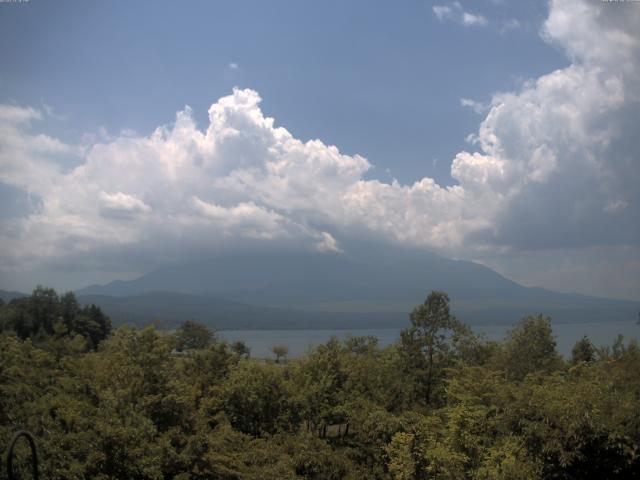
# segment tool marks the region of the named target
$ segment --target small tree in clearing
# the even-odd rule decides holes
[[[271,350],[273,350],[272,351],[276,357],[276,363],[279,363],[281,358],[285,358],[288,355],[289,351],[289,347],[286,345],[274,345]]]

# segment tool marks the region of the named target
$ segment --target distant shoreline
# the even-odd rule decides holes
[[[370,335],[376,337],[381,347],[386,347],[398,339],[401,328],[392,328],[355,328],[313,329],[222,329],[217,331],[220,338],[230,341],[242,340],[251,348],[253,358],[269,358],[273,356],[270,349],[274,344],[286,344],[290,349],[289,358],[295,358],[307,353],[310,346],[316,346],[325,342],[332,336],[343,338],[349,336],[365,336]],[[640,338],[640,326],[633,321],[618,321],[616,322],[591,322],[552,324],[553,332],[556,337],[558,351],[566,357],[570,357],[571,347],[586,334],[596,346],[611,345],[618,334],[624,335],[625,339]],[[489,340],[501,340],[509,329],[515,327],[515,323],[507,325],[469,325],[477,333],[483,333]]]

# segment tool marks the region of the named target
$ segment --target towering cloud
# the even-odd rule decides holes
[[[633,141],[640,116],[640,39],[633,27],[640,19],[640,8],[618,8],[599,2],[576,1],[553,1],[548,19],[543,28],[543,36],[547,41],[564,49],[572,65],[527,83],[520,92],[496,95],[489,113],[481,125],[475,140],[481,152],[472,156],[464,152],[456,157],[451,171],[466,185],[474,184],[482,191],[491,191],[501,196],[501,204],[492,223],[494,227],[481,236],[486,242],[522,248],[543,248],[628,243],[637,243],[639,238],[638,209],[638,190],[634,187],[640,179],[640,150]]]

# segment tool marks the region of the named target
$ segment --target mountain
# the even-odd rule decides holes
[[[143,294],[116,297],[103,295],[79,295],[78,300],[82,305],[96,304],[105,311],[116,325],[128,324],[141,326],[154,323],[166,328],[177,328],[184,320],[193,319],[219,329],[351,329],[397,327],[405,326],[407,321],[406,314],[381,312],[365,313],[308,311],[248,305],[222,299],[172,292],[148,292]]]
[[[148,315],[154,312],[176,319],[191,318],[205,320],[215,313],[219,321],[234,328],[322,328],[328,325],[366,324],[367,320],[376,326],[406,324],[408,312],[425,298],[430,290],[444,290],[451,297],[453,311],[464,321],[471,324],[509,324],[528,314],[548,314],[558,323],[635,320],[640,309],[640,302],[599,298],[525,287],[505,278],[487,267],[468,261],[453,260],[420,250],[392,248],[366,243],[358,243],[345,249],[347,253],[291,252],[236,253],[160,269],[130,281],[117,281],[103,286],[93,285],[78,291],[80,297],[93,299],[111,315],[110,310]],[[164,296],[171,299],[154,305],[148,295],[159,301]]]
[[[95,285],[79,290],[77,294],[99,294],[115,296],[125,296],[154,291],[169,291],[202,295],[214,294],[219,297],[255,304],[277,306],[303,306],[327,302],[357,301],[412,302],[422,299],[427,291],[434,289],[446,290],[451,297],[463,299],[513,296],[521,296],[524,288],[483,266],[471,262],[450,260],[427,252],[407,249],[389,249],[363,244],[349,254],[337,253],[303,252],[236,253],[160,269],[131,281],[116,281],[103,286]]]
[[[28,296],[28,295],[20,292],[14,291],[12,291],[0,290],[0,299],[1,299],[6,303],[16,298],[20,298]]]

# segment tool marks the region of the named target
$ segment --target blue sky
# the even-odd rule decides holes
[[[45,104],[67,120],[50,125],[51,131],[70,141],[101,128],[113,133],[128,128],[147,135],[160,124],[171,122],[176,111],[189,104],[199,125],[205,125],[208,106],[236,86],[256,89],[263,98],[262,110],[302,140],[319,138],[349,154],[362,154],[376,166],[370,175],[389,179],[388,169],[400,181],[411,182],[427,174],[448,184],[451,158],[466,146],[465,137],[477,129],[479,115],[459,104],[461,97],[487,103],[495,92],[514,89],[521,82],[568,64],[558,51],[540,39],[538,32],[548,10],[544,1],[515,7],[484,2],[470,2],[471,10],[492,20],[487,26],[463,27],[449,21],[439,21],[431,8],[440,2],[299,1],[177,2],[82,2],[76,1],[46,2],[33,0],[26,4],[3,5],[0,14],[1,101],[38,106]],[[522,25],[504,32],[506,22],[516,18]]]
[[[58,288],[79,288],[86,283],[133,276],[162,263],[158,259],[172,254],[175,235],[157,226],[177,218],[193,226],[199,211],[212,230],[196,231],[194,238],[210,235],[215,248],[220,248],[219,229],[229,238],[292,238],[339,252],[341,237],[370,236],[395,244],[418,245],[442,254],[481,262],[522,283],[593,294],[640,298],[637,196],[630,185],[639,172],[637,147],[628,120],[638,118],[638,36],[633,29],[639,5],[608,6],[592,0],[520,2],[504,0],[371,2],[367,1],[97,2],[34,0],[0,4],[0,102],[5,123],[4,174],[0,178],[0,217],[8,253],[0,261],[0,287],[28,289],[34,282],[53,280]],[[182,152],[207,180],[206,186],[175,177],[153,177],[126,165],[148,152]],[[245,142],[224,144],[221,133],[198,139],[211,125],[209,107],[220,104],[223,126],[238,128]],[[322,140],[322,146],[308,146],[302,154],[261,121],[270,116],[297,141]],[[32,241],[35,232],[50,240],[45,252],[33,258],[18,247]],[[188,105],[195,126],[177,140],[176,113]],[[291,192],[276,195],[278,187],[318,182],[318,191],[308,191],[304,202]],[[180,193],[169,206],[157,193],[168,183]],[[299,178],[292,159],[306,163],[318,176]],[[273,183],[275,190],[239,189],[239,182]],[[151,133],[165,124],[168,137],[156,144]],[[258,148],[283,156],[254,158]],[[145,241],[152,242],[154,255],[140,254]],[[255,169],[272,174],[277,165],[278,178],[258,177]],[[113,266],[120,251],[130,268]],[[328,146],[336,145],[345,158],[334,158]],[[327,194],[339,202],[310,202]],[[89,198],[101,199],[80,215]],[[86,232],[101,232],[98,240]]]

